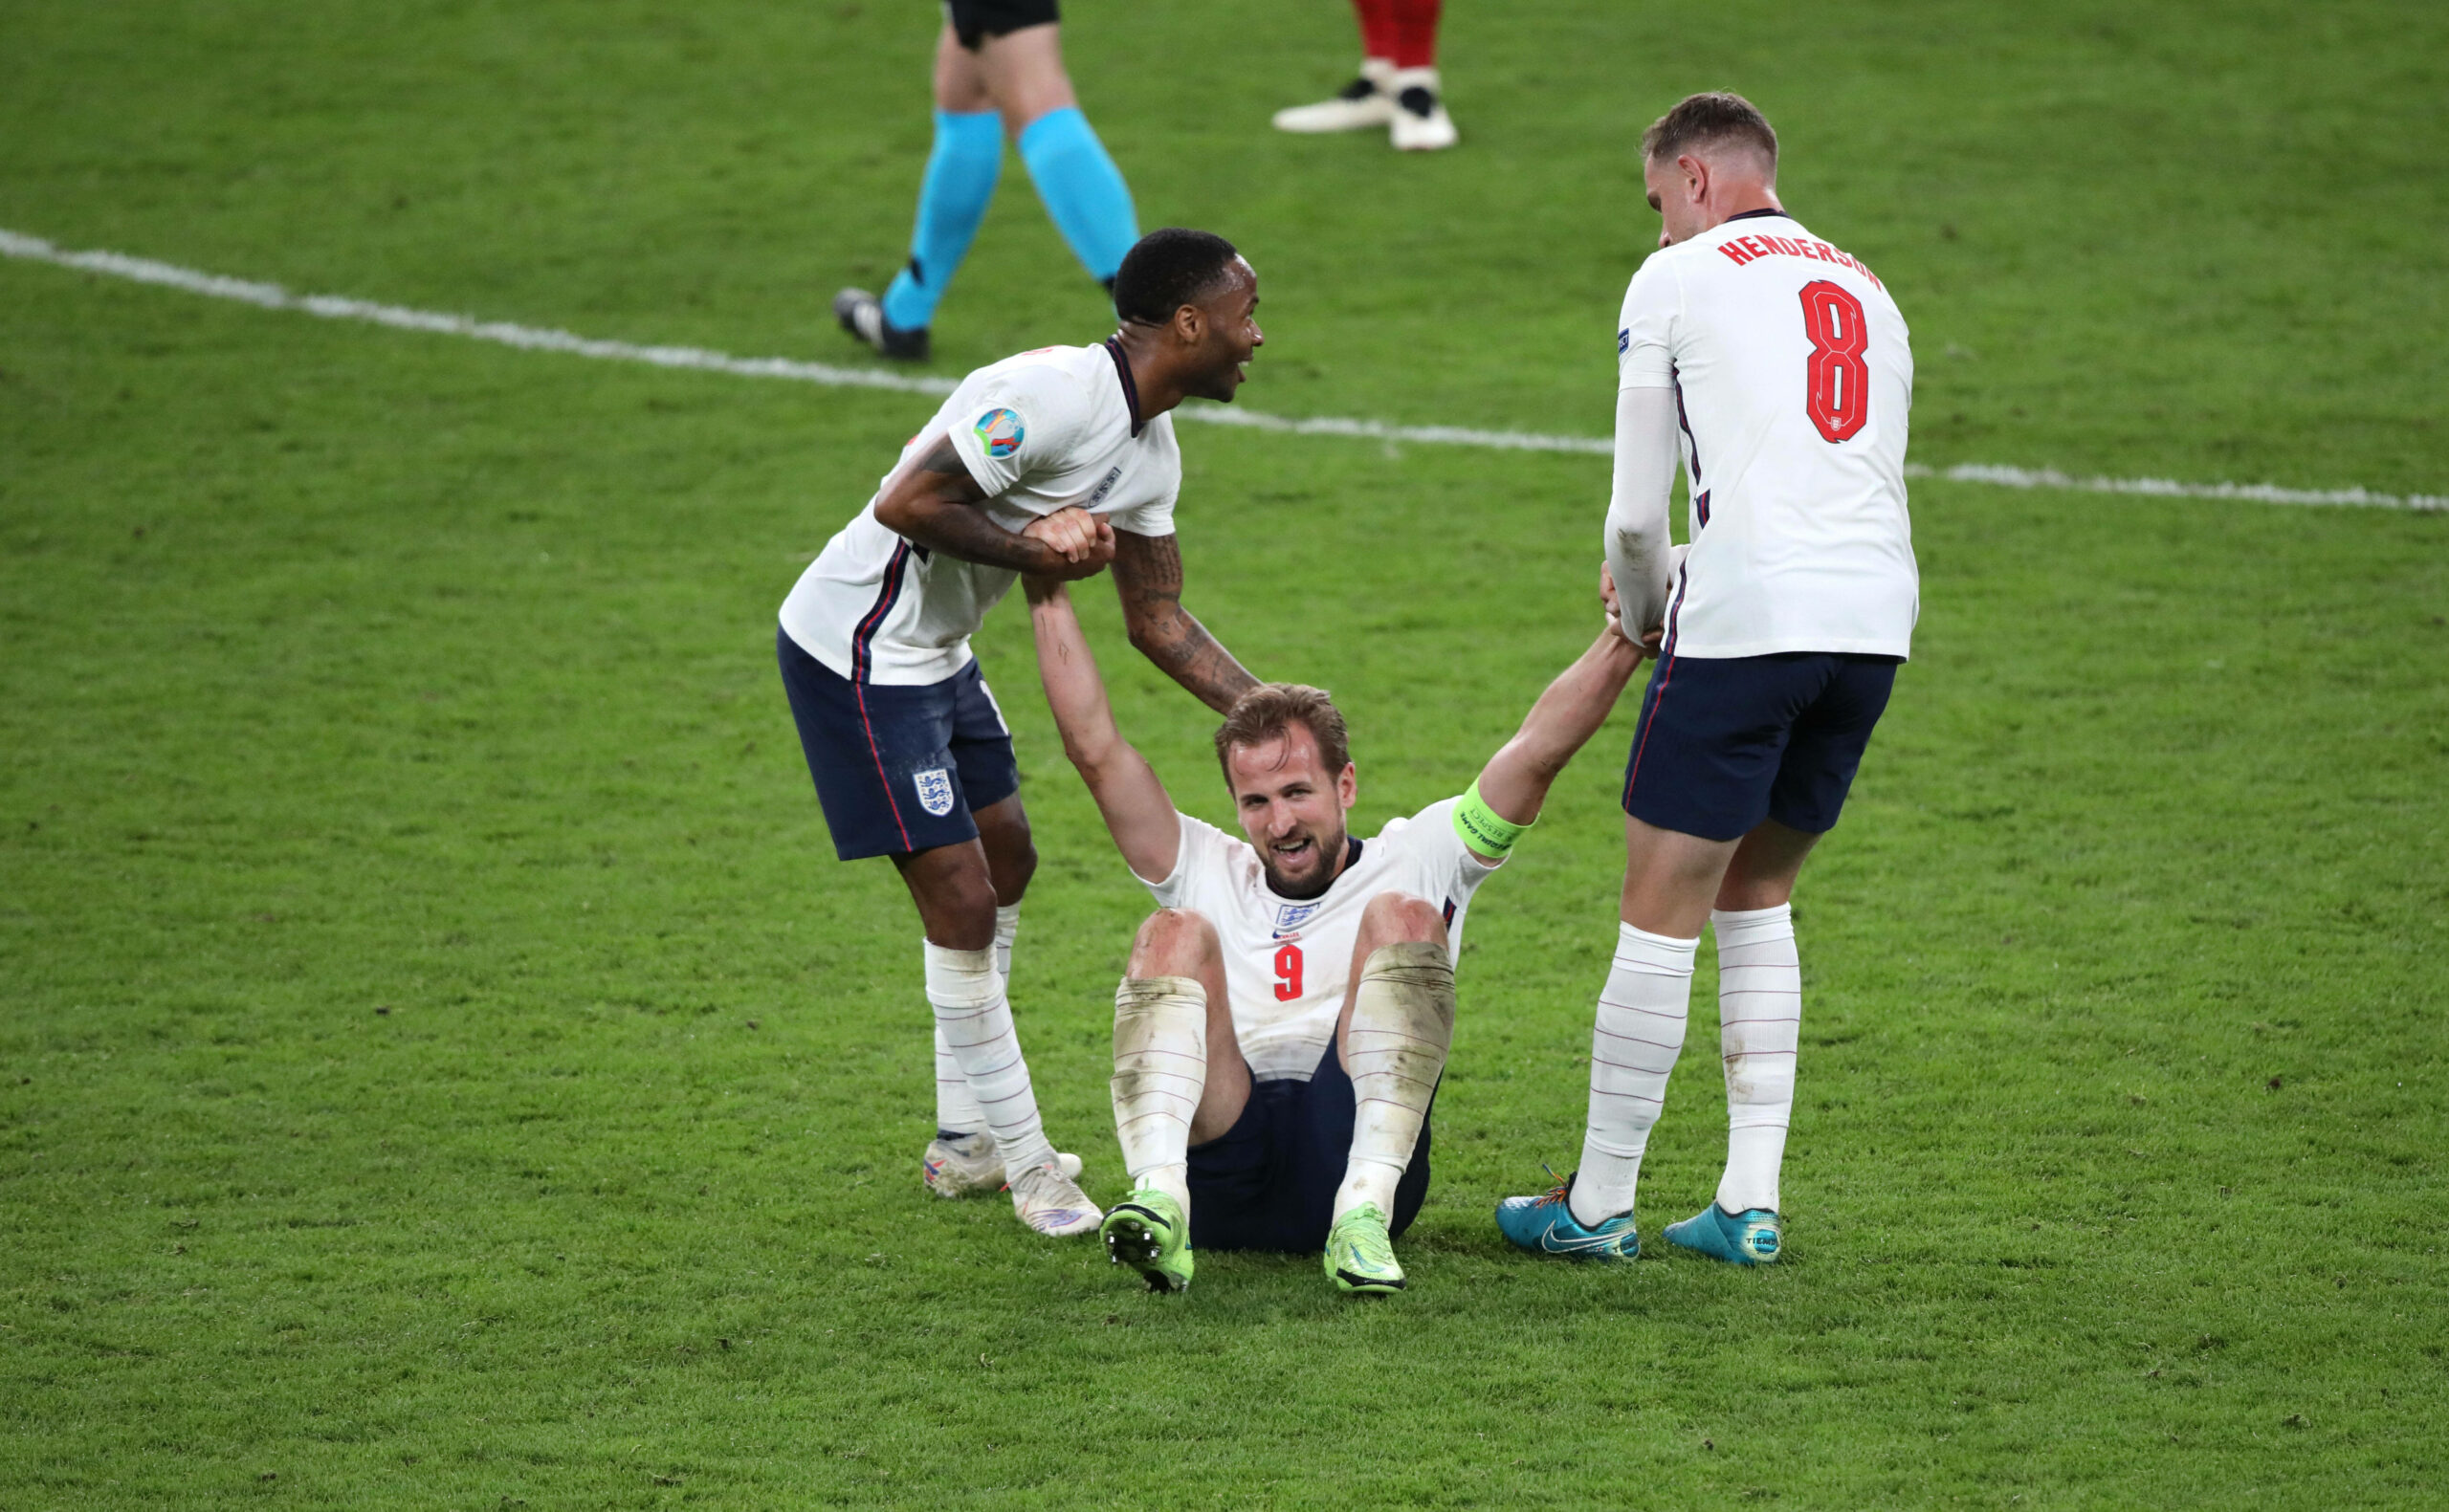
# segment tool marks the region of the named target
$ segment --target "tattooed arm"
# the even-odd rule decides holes
[[[890,530],[919,546],[962,560],[1062,580],[1085,579],[1103,569],[1114,555],[1114,535],[1109,523],[1074,508],[1038,518],[1017,535],[999,526],[979,507],[989,496],[969,472],[950,439],[940,439],[918,462],[892,480],[875,504],[876,518]]]
[[[1221,713],[1258,682],[1181,604],[1182,570],[1176,536],[1150,537],[1117,531],[1113,551],[1114,575],[1132,644],[1189,692]]]

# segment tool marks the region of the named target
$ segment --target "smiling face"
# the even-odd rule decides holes
[[[1236,255],[1226,267],[1226,278],[1220,289],[1191,307],[1200,314],[1193,347],[1196,362],[1184,391],[1196,396],[1229,403],[1247,375],[1247,366],[1265,339],[1255,316],[1259,297],[1256,274],[1247,260]]]
[[[1260,856],[1270,888],[1280,896],[1299,900],[1322,893],[1341,870],[1347,847],[1346,813],[1357,799],[1357,773],[1348,760],[1338,772],[1329,773],[1313,732],[1296,721],[1256,742],[1228,748],[1225,766],[1241,826]]]

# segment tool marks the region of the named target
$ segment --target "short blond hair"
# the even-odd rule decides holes
[[[1763,114],[1746,99],[1731,92],[1703,92],[1687,97],[1650,125],[1642,137],[1641,147],[1644,163],[1671,162],[1688,148],[1729,142],[1750,146],[1764,155],[1773,177],[1777,156],[1777,138]]]

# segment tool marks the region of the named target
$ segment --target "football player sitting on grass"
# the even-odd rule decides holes
[[[1113,1106],[1133,1190],[1101,1224],[1112,1260],[1135,1267],[1156,1291],[1180,1291],[1192,1281],[1195,1248],[1324,1252],[1324,1270],[1342,1292],[1389,1293],[1405,1285],[1390,1243],[1415,1217],[1428,1187],[1429,1110],[1447,1053],[1454,1015],[1453,956],[1472,896],[1536,818],[1552,782],[1602,722],[1646,654],[1615,622],[1550,688],[1468,789],[1361,840],[1346,831],[1357,786],[1341,716],[1321,690],[1262,683],[1234,703],[1214,741],[1243,833],[1234,836],[1179,811],[1146,759],[1119,734],[1093,659],[1062,582],[1026,578],[1043,682],[1069,757],[1084,778],[1125,861],[1159,906],[1138,930],[1116,997]]]

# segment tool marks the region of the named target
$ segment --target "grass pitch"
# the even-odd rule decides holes
[[[801,564],[862,500],[926,401],[625,368],[321,322],[0,261],[0,1505],[1390,1504],[2422,1504],[2449,1474],[2449,1270],[2439,1256],[2449,844],[2449,520],[1917,485],[1925,623],[1851,806],[1798,898],[1808,997],[1784,1263],[1746,1275],[1678,1257],[1604,1274],[1511,1255],[1487,1212],[1577,1148],[1590,1006],[1611,940],[1623,708],[1475,910],[1427,1210],[1402,1248],[1416,1289],[1385,1306],[1339,1301],[1309,1260],[1208,1256],[1187,1299],[1140,1296],[1088,1245],[1037,1241],[996,1205],[929,1201],[915,1174],[932,1108],[915,924],[888,867],[833,864],[770,662],[772,611]],[[1271,338],[1247,399],[1276,412],[1604,433],[1613,309],[1648,236],[1628,141],[1688,88],[1742,87],[1784,132],[1789,204],[1887,279],[1916,328],[1916,459],[2440,493],[2448,23],[2411,6],[1720,8],[1706,23],[1623,5],[1456,9],[1445,51],[1462,150],[1398,162],[1374,142],[1275,137],[1265,114],[1339,83],[1352,40],[1335,7],[1158,10],[1077,0],[1066,32],[1075,75],[1150,223],[1214,225],[1260,266]],[[610,336],[849,361],[823,300],[898,261],[925,138],[924,7],[277,6],[0,7],[0,226],[232,274]],[[1365,828],[1456,789],[1584,641],[1603,462],[1184,428],[1190,601],[1256,670],[1333,687],[1353,715]],[[1026,909],[1015,990],[1049,1125],[1107,1199],[1120,1189],[1103,1091],[1111,986],[1144,899],[1116,863],[1035,701],[1024,618],[1007,605],[980,643],[1015,727],[1045,862]],[[1016,164],[938,328],[940,373],[1103,327]],[[1647,1232],[1709,1199],[1723,1136],[1706,951],[1690,1045],[1644,1175]],[[1188,805],[1223,821],[1201,712],[1122,648],[1110,602],[1082,594],[1126,724]]]

